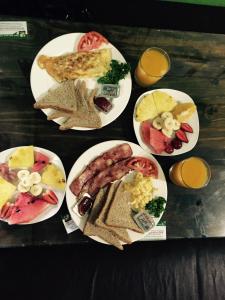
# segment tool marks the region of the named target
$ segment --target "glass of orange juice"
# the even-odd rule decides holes
[[[177,185],[183,187],[187,188],[196,189],[202,188],[207,185],[211,177],[211,171],[209,166],[207,162],[201,158],[199,157],[191,157],[176,163],[170,168],[169,175],[172,182]]]
[[[146,49],[141,56],[134,74],[136,82],[141,86],[146,87],[151,85],[155,83],[159,80],[169,71],[170,67],[170,59],[167,53],[163,50],[157,47],[153,47]]]

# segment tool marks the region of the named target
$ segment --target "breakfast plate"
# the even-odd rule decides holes
[[[21,221],[21,216],[17,216],[13,217],[9,215],[7,218],[0,216],[0,220],[7,222],[10,224],[17,224],[21,225],[38,223],[51,217],[57,213],[62,205],[65,194],[65,185],[66,177],[64,167],[61,160],[55,153],[43,148],[30,146],[19,146],[21,147],[16,147],[5,150],[0,153],[0,175],[1,193],[4,189],[2,186],[7,188],[3,194],[10,193],[10,196],[5,204],[15,205],[19,213],[21,207],[21,213],[26,219],[28,215],[29,221],[18,222],[18,217]],[[34,162],[31,167],[25,166],[21,167],[14,165],[15,166],[10,165],[10,161],[15,163],[25,156],[25,152],[29,148],[33,152],[34,158]],[[38,181],[31,183],[29,187],[26,183],[26,190],[20,189],[25,186],[25,177],[21,177],[19,175],[25,176],[24,171],[28,173],[29,180],[26,178],[27,184],[33,174],[33,178],[34,180],[34,175],[39,177]],[[54,180],[53,176],[49,176],[52,171],[56,174],[58,172],[64,183],[56,186]],[[1,205],[0,214],[1,215],[3,211],[4,205]],[[37,186],[41,186],[41,191],[37,192]],[[39,204],[32,206],[37,200],[39,201]],[[29,206],[30,208],[23,210],[24,206]],[[24,161],[25,165],[28,161]],[[12,189],[9,193],[8,189]],[[21,186],[22,180],[23,182],[22,187]],[[34,188],[34,187],[36,187],[36,192]]]
[[[194,112],[186,124],[190,127],[193,132],[185,132],[185,137],[187,137],[187,141],[181,143],[182,145],[180,149],[176,149],[176,147],[172,153],[166,153],[166,151],[162,151],[161,153],[157,153],[151,146],[144,142],[144,138],[141,132],[142,128],[141,127],[142,122],[137,121],[136,116],[137,107],[141,102],[143,98],[147,96],[156,92],[160,92],[165,93],[172,97],[178,104],[182,103],[190,103],[195,104],[193,100],[190,96],[185,93],[181,91],[170,89],[159,89],[155,90],[148,91],[142,94],[137,100],[134,108],[133,117],[133,125],[136,137],[140,146],[146,151],[151,153],[155,155],[168,156],[172,156],[182,154],[187,152],[193,149],[196,144],[198,140],[199,134],[199,121],[197,109]]]
[[[68,33],[70,34],[65,34],[54,39],[49,42],[44,46],[41,49],[36,56],[33,62],[31,70],[30,79],[31,88],[35,101],[37,102],[40,96],[45,93],[51,88],[55,86],[57,82],[44,70],[39,67],[37,61],[40,55],[54,56],[58,56],[63,54],[75,52],[80,38],[85,34],[81,33]],[[114,121],[123,111],[128,103],[130,97],[132,85],[130,71],[124,79],[120,80],[119,84],[120,86],[120,92],[119,97],[112,99],[113,107],[108,113],[100,112],[99,113],[102,125],[100,126],[103,127]],[[126,62],[124,58],[117,48],[109,43],[104,45],[104,48],[110,48],[112,53],[112,59],[114,59],[124,63]],[[87,88],[91,89],[96,86],[96,78],[85,79]],[[96,128],[78,127],[74,127],[71,129],[78,130],[90,130]],[[52,109],[48,108],[42,110],[48,117],[51,113]],[[56,123],[61,125],[63,122],[63,118],[58,118],[54,120]],[[101,49],[102,45],[99,49]]]
[[[112,140],[100,143],[90,148],[81,155],[76,161],[72,167],[68,177],[66,191],[66,198],[67,204],[71,217],[82,232],[88,217],[88,212],[84,216],[80,216],[74,209],[74,205],[77,203],[78,199],[72,191],[70,187],[75,178],[81,174],[84,170],[95,158],[100,156],[110,150],[125,144],[132,149],[132,156],[138,157],[142,157],[150,159],[155,165],[158,171],[158,177],[156,178],[151,177],[153,187],[154,191],[154,197],[160,196],[167,200],[167,185],[165,177],[163,171],[161,167],[155,158],[150,154],[145,151],[138,145],[131,142],[120,140]],[[149,231],[144,233],[139,233],[128,229],[128,234],[132,243],[144,237]],[[109,244],[101,238],[93,235],[91,238],[101,243]],[[122,182],[129,180],[129,177],[132,176],[133,172],[130,172],[121,178]],[[158,217],[153,217],[155,227],[159,221],[163,214],[163,210]]]

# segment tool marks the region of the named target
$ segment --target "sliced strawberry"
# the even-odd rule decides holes
[[[181,130],[176,131],[176,133],[175,133],[177,138],[181,141],[187,143],[189,142],[185,132],[184,131],[180,129]]]
[[[193,133],[193,130],[191,126],[187,123],[181,123],[181,129],[184,131],[191,133]]]
[[[54,205],[58,203],[58,199],[55,193],[51,190],[47,190],[44,194],[43,192],[42,198],[40,198],[46,202],[47,202],[51,204],[55,204]]]

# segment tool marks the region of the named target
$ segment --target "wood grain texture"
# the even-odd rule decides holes
[[[151,88],[168,88],[180,90],[190,95],[197,105],[200,121],[200,133],[199,140],[195,148],[188,153],[179,156],[167,158],[163,157],[157,157],[167,177],[168,181],[168,203],[163,219],[167,221],[167,239],[181,238],[220,237],[225,236],[225,188],[224,184],[225,174],[225,47],[225,36],[218,34],[156,30],[148,28],[62,22],[53,21],[31,20],[27,19],[29,35],[26,40],[0,40],[0,151],[13,147],[31,144],[48,149],[57,153],[63,161],[67,175],[75,161],[84,151],[97,143],[112,139],[121,139],[136,142],[132,124],[132,117],[134,105],[140,94],[146,91],[133,81],[132,94],[128,105],[122,115],[109,125],[99,130],[85,132],[72,130],[65,132],[58,131],[58,125],[53,122],[47,121],[46,116],[41,112],[33,109],[34,100],[31,92],[29,79],[32,62],[39,49],[53,38],[66,33],[75,32],[99,31],[109,39],[121,52],[132,67],[132,76],[140,54],[146,48],[153,46],[161,47],[169,53],[171,60],[171,71],[161,80]],[[13,247],[33,245],[42,245],[80,243],[91,242],[78,231],[67,236],[60,217],[67,212],[65,201],[57,215],[46,221],[30,226],[10,226],[0,221],[0,247]],[[202,190],[192,191],[177,187],[171,183],[168,178],[168,171],[172,163],[193,155],[200,156],[208,161],[212,170],[212,178],[208,186]]]

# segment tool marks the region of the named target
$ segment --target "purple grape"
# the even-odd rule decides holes
[[[171,141],[173,142],[171,142],[173,147],[175,148],[173,149],[180,149],[182,146],[182,141],[179,141],[181,140],[175,138],[175,139]]]
[[[109,112],[110,109],[111,111],[112,106],[111,102],[105,98],[103,97],[98,97],[94,99],[94,102],[98,109],[99,109],[105,112]]]

